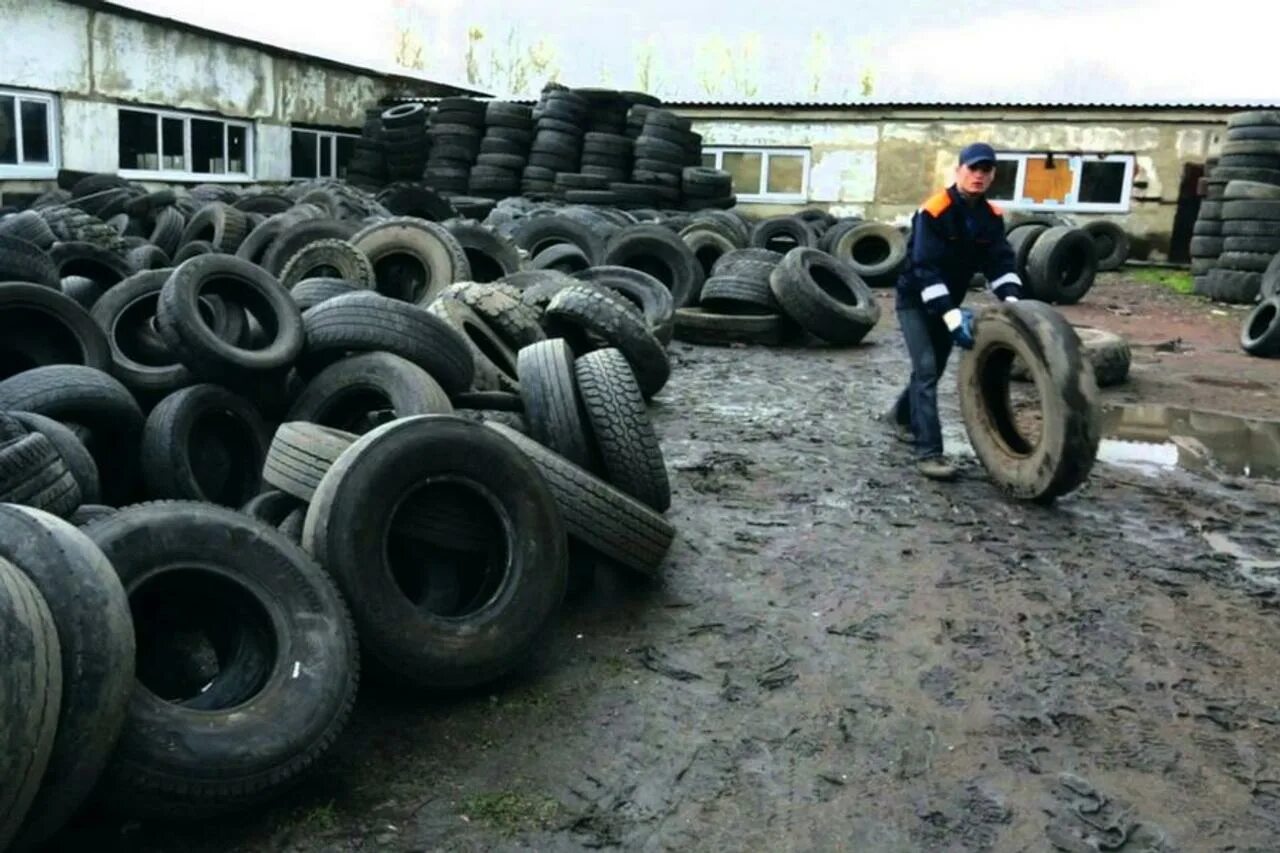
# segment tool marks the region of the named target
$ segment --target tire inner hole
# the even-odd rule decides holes
[[[1255,340],[1262,337],[1277,320],[1277,309],[1276,305],[1269,303],[1259,309],[1250,324],[1247,334],[1249,338]]]
[[[480,283],[487,283],[496,281],[506,275],[506,271],[501,263],[492,254],[477,248],[465,248],[464,251],[471,267],[471,280]]]
[[[515,381],[516,375],[516,365],[509,352],[490,336],[487,330],[468,320],[463,320],[462,326],[469,339],[492,364],[509,378]]]
[[[422,613],[445,618],[463,618],[482,610],[500,594],[511,574],[506,529],[495,503],[475,484],[448,479],[427,482],[406,496],[391,517],[384,558],[400,590]]]
[[[368,386],[353,385],[345,387],[331,398],[314,416],[314,422],[329,427],[358,434],[362,434],[385,422],[387,413],[392,410],[391,400],[383,390]]]
[[[373,263],[375,272],[377,291],[385,296],[415,303],[418,297],[426,292],[432,284],[432,275],[428,266],[417,256],[403,252],[391,252],[380,257]]]
[[[857,304],[857,298],[849,286],[838,274],[822,265],[812,265],[809,270],[810,276],[822,291],[832,298],[843,304],[852,305]]]
[[[884,262],[891,256],[891,248],[888,240],[877,235],[869,235],[855,240],[850,250],[852,259],[857,263],[864,266],[874,266]]]
[[[12,307],[0,314],[0,380],[38,366],[63,363],[72,364],[84,363],[85,351],[76,336],[67,325],[52,315],[36,308]]]
[[[256,493],[259,479],[258,465],[260,452],[249,425],[232,411],[216,410],[204,413],[196,419],[189,434],[188,460],[197,485],[210,502],[238,508]]]
[[[280,328],[277,316],[267,298],[245,280],[231,276],[222,276],[208,279],[201,288],[200,295],[205,296],[217,296],[227,303],[228,310],[239,305],[246,313],[246,329],[239,343],[233,345],[245,350],[261,350],[273,343],[279,335]],[[201,317],[205,316],[202,310]]]
[[[136,677],[143,686],[164,701],[198,710],[225,710],[245,703],[264,688],[274,670],[279,647],[271,617],[256,596],[240,583],[217,571],[191,566],[166,569],[147,578],[130,590],[129,599],[136,635]]]
[[[1030,372],[1031,382],[1011,383],[1012,368],[1018,356],[1013,348],[992,345],[979,356],[978,375],[982,405],[987,413],[998,440],[1015,456],[1029,456],[1040,443],[1043,429],[1043,404],[1041,392],[1035,372]]]

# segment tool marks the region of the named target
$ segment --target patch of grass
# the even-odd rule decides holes
[[[324,803],[312,806],[301,813],[296,820],[295,828],[306,835],[322,834],[335,830],[338,825],[338,817],[333,800]]]
[[[1194,293],[1194,284],[1192,276],[1189,272],[1178,270],[1155,268],[1133,270],[1132,278],[1137,281],[1166,287],[1178,293],[1188,295]]]
[[[460,803],[459,808],[461,814],[473,820],[483,822],[505,832],[513,832],[538,828],[543,829],[550,828],[562,809],[560,802],[551,798],[508,790],[478,794],[467,798]]]

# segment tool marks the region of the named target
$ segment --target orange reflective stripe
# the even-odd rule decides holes
[[[923,204],[922,209],[935,218],[938,217],[950,207],[951,203],[951,198],[949,194],[946,190],[942,190],[931,197]]]

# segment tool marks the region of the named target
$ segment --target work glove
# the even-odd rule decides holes
[[[956,346],[966,350],[971,350],[975,344],[973,329],[973,314],[971,310],[966,308],[954,308],[943,314],[943,319],[949,330]]]

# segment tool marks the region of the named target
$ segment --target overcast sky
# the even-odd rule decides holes
[[[484,35],[475,52],[483,89],[500,95],[536,93],[548,74],[532,71],[531,91],[510,93],[512,57],[541,60],[570,86],[639,87],[643,65],[649,65],[649,90],[669,100],[838,100],[859,98],[866,83],[875,99],[928,100],[1279,102],[1274,0],[1016,0],[734,0],[597,0],[579,5],[547,0],[117,0],[121,4],[277,45],[391,72],[403,60],[422,66],[413,74],[465,85],[468,30],[477,27]]]

